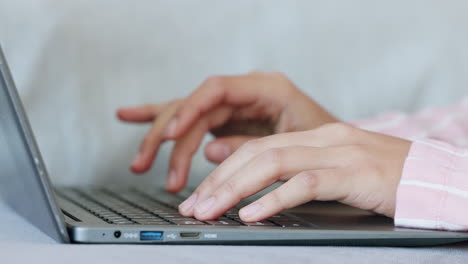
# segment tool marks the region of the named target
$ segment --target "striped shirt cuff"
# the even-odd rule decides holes
[[[468,182],[468,151],[436,140],[418,140],[413,143],[405,163],[401,180],[397,191],[395,219],[395,225],[402,227],[446,230],[457,231],[468,231]]]

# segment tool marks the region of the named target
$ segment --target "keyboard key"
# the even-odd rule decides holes
[[[139,225],[149,225],[160,226],[173,225],[172,223],[166,222],[150,222],[146,223],[139,223]]]
[[[238,226],[242,225],[240,223],[233,220],[215,220],[211,221],[206,221],[208,224],[218,226]]]
[[[149,215],[147,216],[131,216],[131,217],[129,216],[130,219],[160,219],[160,218],[155,216]]]
[[[185,217],[181,217],[179,218],[162,218],[168,221],[176,221],[174,220],[181,221],[190,221],[194,220],[199,221],[194,218]]]
[[[229,219],[239,219],[241,218],[237,215],[226,215],[222,216],[225,217]]]
[[[147,210],[150,212],[154,214],[158,214],[156,215],[167,212],[167,210],[161,209],[157,210]]]
[[[142,210],[143,208],[145,212],[149,212],[153,213],[160,212],[164,212],[164,211],[163,209],[151,208],[142,207]]]
[[[110,221],[125,220],[129,220],[123,217],[117,216],[113,216],[115,217],[104,217],[105,220]]]
[[[163,222],[167,223],[169,222],[163,219],[136,219],[133,221],[138,222]]]
[[[94,213],[102,215],[111,214],[117,214],[109,210],[105,209],[102,210],[93,210]]]
[[[125,210],[117,209],[118,212],[124,214],[147,214],[147,212],[143,210],[137,209],[139,210]]]
[[[277,226],[273,223],[268,221],[263,220],[265,221],[251,222],[241,222],[244,224],[248,226]]]
[[[111,223],[116,224],[122,225],[125,224],[134,224],[134,222],[127,220],[120,220],[118,221],[110,221]]]
[[[154,215],[147,213],[136,213],[128,214],[124,213],[122,214],[128,217],[143,217],[150,216],[154,217]]]
[[[172,220],[170,221],[178,225],[206,225],[206,224],[200,221],[196,220]]]
[[[98,213],[100,216],[105,217],[119,216],[118,214],[111,212],[107,212],[109,213]]]
[[[178,212],[172,209],[168,209],[166,210],[165,210],[162,212],[156,214],[160,215],[171,215],[178,214]]]
[[[229,210],[225,213],[228,214],[238,214],[239,210],[240,209],[233,208]]]
[[[291,219],[287,217],[288,216],[277,214],[279,215],[274,215],[269,218],[272,218],[277,219],[281,218],[282,219],[286,218]]]
[[[186,217],[178,213],[173,213],[171,214],[164,214],[163,213],[164,217],[170,217],[175,218]]]
[[[137,220],[135,221],[139,224],[148,225],[170,225],[172,224],[166,221],[147,221],[141,220]]]

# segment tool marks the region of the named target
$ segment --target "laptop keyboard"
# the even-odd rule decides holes
[[[215,220],[209,221],[200,221],[191,217],[186,217],[178,213],[177,207],[183,198],[177,199],[176,196],[161,201],[136,190],[132,190],[124,192],[114,192],[107,190],[100,190],[86,191],[74,189],[68,189],[64,192],[59,192],[60,195],[110,224],[123,225],[167,225],[228,226],[258,226],[281,227],[301,227],[310,226],[308,223],[283,214],[279,214],[262,221],[256,222],[243,222],[238,215],[238,208],[234,208],[228,211],[221,217]]]

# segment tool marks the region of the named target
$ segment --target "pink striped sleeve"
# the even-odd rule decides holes
[[[413,142],[411,149],[406,161],[397,193],[396,205],[395,224],[398,226],[420,228],[437,229],[457,231],[468,231],[468,210],[466,210],[468,203],[468,148],[459,148],[447,143],[435,140],[418,140]]]
[[[409,154],[406,160],[397,192],[395,222],[397,226],[405,227],[461,231],[468,231],[468,172],[468,99],[456,105],[450,107],[434,109],[427,109],[410,116],[400,113],[390,113],[383,115],[376,119],[352,122],[355,126],[372,131],[408,139],[413,141]]]
[[[456,146],[464,145],[468,145],[468,97],[460,103],[449,107],[441,108],[424,109],[412,115],[408,115],[400,112],[388,112],[376,118],[367,120],[360,120],[349,122],[352,124],[363,129],[412,140],[423,138],[428,138],[435,139],[450,143]]]

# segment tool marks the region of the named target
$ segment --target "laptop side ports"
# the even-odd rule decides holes
[[[180,238],[189,239],[196,239],[200,238],[200,234],[202,233],[199,232],[180,232],[179,234]]]
[[[141,231],[140,234],[140,240],[143,241],[159,241],[163,240],[163,232],[161,231]]]

